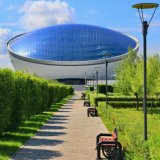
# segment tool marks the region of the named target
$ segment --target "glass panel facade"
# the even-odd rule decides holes
[[[35,59],[47,60],[56,61],[77,61],[96,60],[104,58],[104,54],[109,53],[113,56],[117,56],[128,52],[128,47],[135,48],[136,43],[133,39],[118,32],[108,29],[100,27],[87,25],[70,24],[66,25],[59,25],[45,28],[34,31],[23,35],[16,38],[10,43],[10,47],[13,52],[19,55],[30,58]]]

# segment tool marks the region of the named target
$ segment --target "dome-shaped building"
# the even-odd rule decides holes
[[[121,60],[127,53],[129,47],[137,50],[139,46],[137,39],[127,35],[106,28],[95,26],[90,25],[74,24],[67,24],[61,25],[52,26],[40,29],[30,32],[19,35],[11,39],[8,43],[8,50],[10,55],[11,61],[13,65],[16,70],[26,70],[39,76],[44,77],[48,79],[85,79],[85,75],[88,80],[96,71],[96,67],[98,67],[101,79],[105,79],[105,55],[109,56],[107,61],[111,62],[113,63],[109,63],[109,78],[111,78],[113,68],[117,61]]]

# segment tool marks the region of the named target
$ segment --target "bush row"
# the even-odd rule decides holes
[[[98,102],[101,101],[105,101],[106,100],[106,96],[103,94],[98,94],[98,97],[96,93],[88,92],[87,95],[88,99],[89,99],[92,106],[98,106]]]
[[[108,101],[137,101],[136,97],[130,96],[131,97],[127,96],[128,97],[124,96],[117,96],[119,97],[115,96],[108,96]],[[154,98],[150,97],[151,98],[147,98],[147,101],[154,101],[152,102],[156,101],[160,101],[159,100],[158,98]],[[101,100],[105,100],[105,95],[103,96],[101,95],[103,94],[97,96],[97,98]],[[141,98],[138,98],[138,101],[143,101],[143,100],[142,96]]]
[[[94,87],[93,86],[89,86],[89,91],[94,91]]]
[[[104,84],[99,84],[98,87],[98,93],[102,94],[106,94],[106,85]],[[114,87],[111,85],[107,85],[108,92],[109,94],[114,92],[113,91]],[[89,86],[88,89],[90,91],[94,91],[94,87],[93,86]]]
[[[98,87],[98,93],[106,94],[106,85],[104,84],[99,84]],[[108,92],[114,93],[113,92],[114,87],[111,85],[107,85],[107,88]]]
[[[69,86],[50,82],[44,79],[33,76],[27,73],[17,72],[13,72],[12,70],[8,69],[0,69],[0,111],[1,109],[0,116],[0,133],[4,132],[5,131],[11,131],[15,129],[25,120],[36,114],[41,113],[46,109],[54,102],[56,102],[69,95],[73,94],[73,88]]]
[[[123,96],[119,97],[115,96],[108,96],[108,103],[113,107],[117,108],[121,108],[136,107],[137,103],[137,99],[134,97],[127,97]],[[88,93],[88,98],[90,101],[92,106],[98,106],[98,102],[105,101],[106,101],[106,96],[103,94],[98,94],[98,96],[94,93]],[[153,107],[156,107],[160,103],[159,99],[154,98],[150,97],[152,98],[148,98],[147,105],[150,106],[151,106],[151,103]],[[139,107],[143,106],[142,105],[143,100],[144,99],[140,98],[139,97],[138,102]]]
[[[125,100],[125,102],[119,101],[112,101],[108,103],[110,105],[114,108],[132,108],[137,107],[137,102],[135,101],[126,102]],[[153,105],[151,101],[148,101],[147,104],[148,107],[151,107],[152,104],[152,107],[156,107],[160,105],[160,103],[153,103]],[[143,107],[143,102],[142,101],[138,103],[139,108],[140,107]]]

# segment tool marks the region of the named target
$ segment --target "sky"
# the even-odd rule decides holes
[[[4,68],[7,67],[12,68],[6,48],[6,44],[8,40],[17,35],[22,33],[31,31],[40,28],[53,25],[70,23],[83,24],[89,24],[99,26],[112,29],[123,33],[131,35],[137,38],[140,42],[140,46],[139,53],[143,53],[143,43],[142,28],[139,16],[137,10],[132,8],[132,5],[138,3],[148,3],[152,1],[144,0],[82,0],[0,0],[0,68]],[[150,56],[154,54],[160,54],[160,6],[156,12],[154,17],[149,27],[147,37],[147,55]],[[154,10],[144,10],[144,18],[148,21]],[[160,3],[160,0],[152,0],[153,3]]]

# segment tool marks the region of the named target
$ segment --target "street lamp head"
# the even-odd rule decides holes
[[[135,8],[140,9],[149,9],[156,8],[160,5],[156,3],[137,3],[139,4],[135,4],[131,7]]]
[[[148,24],[146,25],[148,25],[147,28],[149,26],[154,15],[156,10],[159,5],[160,4],[154,3],[140,3],[132,5],[132,7],[138,9],[138,11],[140,18],[142,24],[144,21],[144,15],[143,10],[146,9],[154,9],[154,11],[150,19]]]

